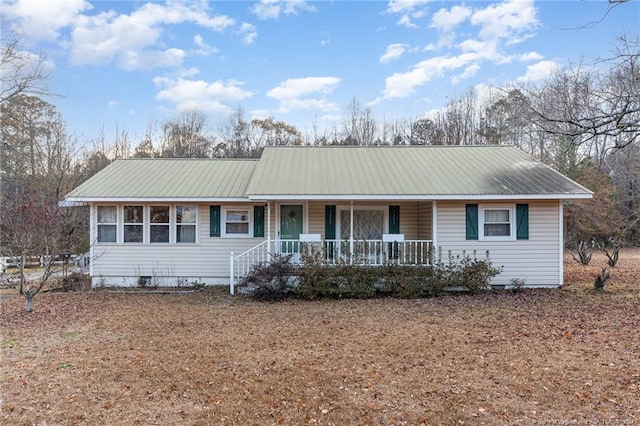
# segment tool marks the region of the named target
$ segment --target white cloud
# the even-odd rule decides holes
[[[409,14],[405,14],[397,21],[397,25],[402,26],[409,28],[420,28],[416,24],[412,22],[410,17]]]
[[[409,28],[418,28],[419,26],[412,21],[415,19],[419,19],[426,16],[425,5],[433,0],[390,0],[384,13],[393,14],[400,14],[401,16],[395,24]]]
[[[193,39],[194,43],[197,47],[195,53],[200,56],[210,56],[208,55],[219,53],[219,49],[215,47],[208,45],[200,34],[196,34]]]
[[[441,57],[435,57],[422,61],[415,65],[411,71],[400,73],[395,73],[385,79],[385,88],[382,95],[371,103],[376,104],[385,99],[402,98],[409,96],[414,92],[415,88],[424,85],[432,79],[444,75],[445,72],[454,70],[468,65],[478,59],[478,55],[471,53],[463,53],[457,56]]]
[[[132,50],[124,52],[118,56],[118,66],[123,69],[128,70],[149,70],[157,68],[168,68],[179,67],[184,60],[185,54],[183,50],[175,48],[171,48],[163,51],[157,50],[143,51],[138,51]]]
[[[5,2],[2,6],[3,19],[14,20],[14,26],[19,27],[22,33],[29,39],[38,41],[43,40],[55,41],[59,35],[59,30],[74,23],[77,18],[82,12],[94,8],[91,4],[83,0],[49,0],[45,1],[31,0],[16,0]]]
[[[158,66],[176,66],[181,64],[184,57],[184,51],[177,49],[158,50],[153,48],[159,43],[164,25],[190,22],[217,31],[222,31],[235,24],[234,20],[225,16],[210,16],[205,6],[199,3],[188,6],[179,2],[175,1],[164,4],[147,3],[129,14],[117,14],[113,11],[104,12],[91,16],[78,15],[71,36],[71,61],[75,64],[107,64],[113,61],[126,69],[148,69]]]
[[[540,60],[544,57],[536,52],[528,52],[523,54],[522,53],[519,57],[520,62],[525,62],[537,60]]]
[[[465,68],[462,74],[452,77],[452,84],[457,84],[464,80],[465,80],[474,76],[480,69],[481,68],[479,64],[475,63],[473,63]]]
[[[535,64],[527,66],[527,72],[522,76],[517,78],[516,81],[521,82],[533,82],[542,80],[551,75],[554,71],[558,69],[559,64],[553,61],[541,61]]]
[[[507,39],[521,38],[521,35],[534,30],[539,26],[539,22],[537,18],[537,11],[532,0],[509,0],[504,2],[495,4],[483,9],[474,12],[470,19],[473,25],[480,26],[479,36],[483,39],[490,39],[494,38]]]
[[[472,9],[465,6],[453,6],[450,10],[442,9],[433,14],[431,22],[429,26],[440,31],[448,32],[452,31],[455,27],[469,18],[472,14]]]
[[[249,23],[243,22],[240,28],[237,33],[243,35],[243,43],[246,45],[252,45],[255,41],[258,35],[256,29],[254,25]]]
[[[409,46],[405,44],[401,43],[395,43],[388,46],[384,54],[380,57],[379,61],[382,63],[386,63],[392,60],[400,58],[407,50]]]
[[[417,88],[426,84],[436,78],[442,78],[447,73],[456,73],[450,80],[454,85],[477,74],[486,61],[498,65],[512,62],[518,59],[522,61],[533,61],[541,59],[535,52],[520,54],[505,51],[505,47],[514,45],[533,36],[540,23],[537,17],[537,11],[532,0],[506,0],[483,8],[470,7],[462,5],[440,10],[434,13],[429,26],[437,30],[439,34],[439,41],[426,46],[423,51],[434,51],[446,48],[450,51],[445,55],[429,58],[417,63],[407,71],[394,73],[385,79],[385,87],[380,96],[369,104],[375,104],[387,99],[408,97],[414,93]],[[407,16],[425,3],[421,1],[390,1],[387,13],[402,13]],[[471,23],[471,30],[478,31],[464,40],[456,41],[460,33],[458,26],[467,21]],[[545,72],[545,62],[543,61],[531,67],[526,77],[534,77]]]
[[[330,111],[336,109],[336,104],[325,99],[324,96],[332,93],[339,84],[341,80],[336,77],[305,77],[307,78],[289,79],[283,82],[278,86],[268,91],[266,95],[280,101],[280,112],[286,112],[297,109],[316,109],[324,111]]]
[[[482,57],[487,58],[491,58],[496,59],[500,56],[498,53],[498,42],[495,40],[482,40],[482,41],[471,39],[467,39],[459,44],[458,46],[462,52],[472,52],[477,54]]]
[[[279,18],[281,14],[290,15],[297,15],[301,11],[314,12],[317,10],[315,6],[304,0],[260,0],[259,2],[253,5],[250,9],[251,12],[261,20],[274,19]]]
[[[419,8],[433,0],[390,0],[386,12],[389,13],[402,13],[411,12],[418,8]]]
[[[208,82],[201,80],[174,79],[163,77],[155,77],[153,81],[156,87],[160,89],[156,96],[157,100],[165,100],[174,103],[178,111],[182,111],[190,109],[197,109],[219,113],[225,113],[229,111],[229,107],[224,103],[236,103],[252,96],[251,92],[242,89],[242,82],[236,80]]]

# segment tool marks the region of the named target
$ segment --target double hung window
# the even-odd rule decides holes
[[[170,239],[170,210],[169,206],[150,206],[150,243],[169,243]]]
[[[224,211],[224,236],[243,236],[250,237],[250,213],[249,209],[229,209]]]
[[[117,243],[117,206],[97,206],[97,243]]]
[[[496,207],[484,207],[482,210],[482,225],[481,230],[483,239],[511,239],[513,236],[513,229],[514,217],[512,208]]]
[[[143,206],[124,206],[124,243],[143,243],[144,233],[144,210]]]
[[[178,205],[176,208],[176,243],[196,243],[196,217],[197,207],[194,205]]]

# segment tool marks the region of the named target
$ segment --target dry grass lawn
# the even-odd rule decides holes
[[[0,300],[0,424],[49,425],[143,424],[180,425],[223,424],[237,425],[302,424],[366,425],[371,424],[640,424],[640,251],[626,250],[604,293],[593,292],[593,279],[605,259],[595,255],[591,266],[585,268],[568,259],[566,269],[567,285],[557,290],[496,291],[477,296],[457,295],[421,300],[316,301],[254,302],[219,291],[172,295],[97,292],[37,295],[33,314],[22,313],[22,299]]]

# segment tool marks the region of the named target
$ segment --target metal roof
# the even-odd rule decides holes
[[[246,191],[252,199],[276,199],[289,197],[314,199],[345,198],[394,198],[398,199],[490,197],[545,198],[590,198],[592,192],[542,163],[534,160],[517,148],[506,146],[423,146],[341,147],[330,146],[326,147],[266,147]]]
[[[218,159],[126,159],[116,161],[68,194],[64,201],[69,205],[75,202],[141,200],[146,201],[187,200],[234,200],[238,201],[290,199],[368,199],[372,200],[467,199],[556,199],[591,198],[592,192],[542,163],[534,160],[517,148],[505,146],[426,146],[378,147],[308,146],[304,147],[266,147],[260,160]]]
[[[65,196],[67,201],[84,201],[142,199],[231,199],[246,198],[245,190],[258,160],[198,159],[172,159],[123,159],[117,160]]]

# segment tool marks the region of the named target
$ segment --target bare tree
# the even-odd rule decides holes
[[[264,119],[260,119],[256,118],[251,121],[251,125],[259,130],[261,134],[262,145],[266,146],[301,145],[302,143],[302,138],[301,134],[296,127],[280,121],[276,121],[271,117]]]
[[[262,152],[263,146],[259,142],[255,126],[244,119],[244,110],[240,108],[230,114],[226,121],[219,125],[218,132],[221,141],[215,148],[214,153],[214,157],[229,158],[258,158]]]
[[[162,126],[163,134],[160,152],[160,156],[167,158],[210,158],[214,143],[214,138],[205,133],[206,129],[207,121],[206,115],[201,111],[197,110],[184,111],[178,118],[165,122]]]
[[[33,297],[40,292],[54,272],[54,261],[57,255],[61,253],[60,236],[61,211],[55,204],[47,203],[40,193],[27,186],[19,197],[4,200],[2,209],[0,213],[0,232],[3,244],[2,249],[4,253],[17,261],[18,270],[16,274],[3,277],[3,281],[15,287],[19,293],[25,297],[25,311],[29,312],[33,311]],[[25,270],[27,263],[34,258],[42,259],[43,272],[29,276]]]
[[[345,118],[343,122],[343,143],[347,145],[374,145],[377,138],[378,126],[376,121],[370,108],[364,107],[354,98],[347,106],[346,111]]]
[[[44,58],[20,49],[20,35],[10,30],[2,35],[0,43],[0,105],[19,95],[24,94],[39,96],[50,95],[47,84],[49,76],[46,70],[46,62]]]

